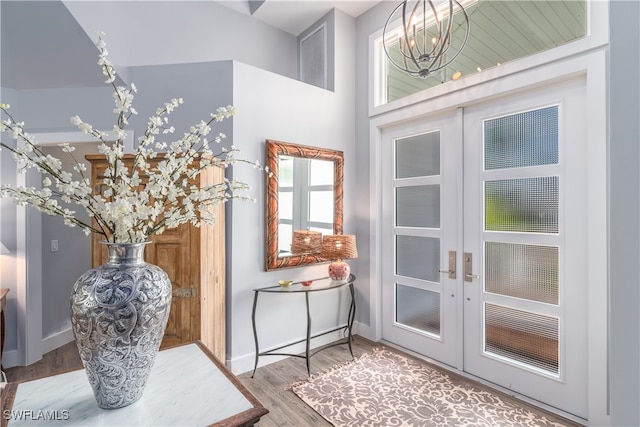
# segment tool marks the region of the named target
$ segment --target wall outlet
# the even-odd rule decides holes
[[[50,247],[51,252],[57,252],[58,250],[58,240],[51,240],[51,249]]]

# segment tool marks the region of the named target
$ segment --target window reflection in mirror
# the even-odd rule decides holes
[[[330,161],[317,159],[310,159],[288,156],[279,156],[279,185],[278,189],[279,211],[278,236],[279,246],[278,257],[290,256],[294,230],[306,230],[317,231],[323,234],[332,234],[333,229],[334,169],[334,163]]]

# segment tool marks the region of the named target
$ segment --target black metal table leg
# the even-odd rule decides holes
[[[351,297],[351,302],[347,320],[348,324],[348,347],[353,359],[352,342],[352,332],[353,324],[355,317],[356,306],[355,303],[355,295],[354,286],[352,282],[349,286]]]
[[[310,350],[311,328],[311,317],[310,313],[309,294],[307,291],[305,294],[306,301],[307,319],[306,347],[306,351],[305,355],[308,374],[310,377]]]
[[[254,292],[254,297],[252,311],[252,324],[254,337],[255,349],[255,360],[253,372],[250,378],[253,378],[255,374],[257,368],[259,356],[259,346],[255,319],[256,311],[258,296],[259,292]]]

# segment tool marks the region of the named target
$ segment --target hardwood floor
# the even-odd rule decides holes
[[[291,384],[308,379],[305,360],[301,358],[290,357],[283,360],[258,368],[253,379],[250,371],[239,375],[239,381],[271,412],[260,419],[259,426],[263,427],[282,426],[307,426],[320,427],[332,426],[286,387]],[[6,372],[9,382],[20,382],[77,369],[82,367],[75,343],[72,342],[45,355],[41,361],[27,367],[18,367],[7,369]],[[324,371],[336,365],[353,360],[345,344],[325,349],[311,358],[311,370],[312,374]],[[382,346],[355,335],[353,343],[353,351],[355,358],[376,348]],[[577,425],[557,417],[561,425]]]
[[[44,355],[41,360],[31,365],[23,367],[22,366],[5,369],[8,382],[21,382],[83,368],[75,342],[71,342]]]
[[[301,358],[292,357],[258,368],[253,379],[250,372],[244,373],[238,376],[243,385],[271,412],[262,417],[259,424],[261,427],[284,426],[332,426],[291,391],[285,388],[296,382],[308,379],[305,360]],[[339,345],[324,350],[311,357],[311,374],[324,371],[338,364],[353,360],[346,345]],[[372,342],[355,335],[353,343],[353,351],[355,358],[372,350],[376,345]]]

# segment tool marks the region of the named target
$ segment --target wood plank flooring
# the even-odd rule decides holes
[[[238,375],[239,381],[271,412],[260,419],[259,427],[286,426],[303,426],[323,427],[331,425],[287,388],[290,384],[308,379],[305,360],[301,358],[291,357],[283,360],[258,368],[254,377],[248,372]],[[15,367],[6,370],[8,381],[20,382],[81,368],[82,366],[75,343],[72,342],[45,355],[41,361],[27,367]],[[324,371],[336,365],[353,360],[345,344],[325,349],[311,358],[311,370],[312,374]],[[355,358],[376,348],[382,346],[355,335],[353,343],[353,350]],[[572,425],[576,424],[558,417],[557,419],[561,424]]]
[[[9,382],[22,382],[34,379],[66,372],[83,368],[75,342],[71,342],[44,355],[42,359],[32,365],[26,366],[20,366],[6,369],[5,373]]]
[[[285,388],[291,384],[308,379],[305,360],[301,358],[292,357],[258,368],[253,379],[250,372],[244,373],[238,376],[243,385],[271,412],[260,419],[259,427],[288,426],[312,426],[316,427],[331,426],[328,422],[308,406],[291,391]],[[351,361],[352,357],[346,345],[341,345],[328,348],[318,353],[311,358],[311,374],[324,371],[338,364]],[[355,358],[372,350],[375,344],[356,335],[353,342],[353,351]]]

